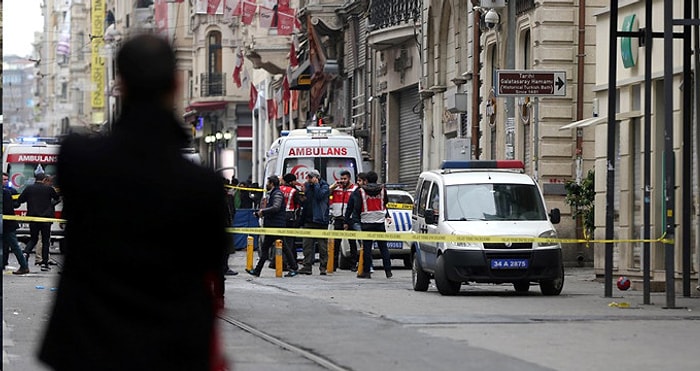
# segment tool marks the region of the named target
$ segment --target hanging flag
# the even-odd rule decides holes
[[[248,25],[252,24],[254,17],[255,12],[257,7],[256,0],[242,0],[242,8],[241,23]]]
[[[273,120],[277,118],[277,107],[276,103],[274,99],[267,99],[266,102],[267,103],[268,117],[269,120]]]
[[[224,9],[223,11],[224,15],[224,19],[229,20],[233,18],[235,16],[240,15],[240,2],[239,0],[224,0]],[[239,9],[239,14],[235,14],[237,9],[238,11]]]
[[[291,35],[294,30],[296,18],[295,11],[294,9],[278,7],[278,35]]]
[[[241,82],[242,86],[245,86],[249,84],[250,82],[250,76],[247,69],[243,67],[242,68],[242,75]]]
[[[251,82],[250,87],[249,107],[249,109],[252,111],[255,107],[257,103],[258,99],[258,92],[254,85]]]
[[[289,74],[287,74],[283,77],[282,88],[282,100],[287,103],[290,99],[290,89],[289,78]]]
[[[70,50],[71,28],[71,16],[70,12],[66,12],[59,39],[57,46],[56,54],[67,56],[71,55],[70,54]]]
[[[289,62],[290,67],[296,67],[300,64],[299,63],[296,53],[296,49],[295,44],[293,41],[291,44],[290,53],[289,57],[290,63]]]
[[[214,15],[212,14],[216,14],[221,2],[221,0],[208,0],[207,5],[207,14]]]
[[[235,56],[235,66],[233,72],[233,81],[239,89],[242,85],[241,76],[241,71],[244,61],[243,51],[241,47],[239,47],[237,52]]]
[[[290,5],[290,1],[288,0],[278,0],[278,9],[283,9],[281,8],[288,9]]]
[[[260,28],[269,29],[273,25],[275,13],[274,9],[270,8],[260,5],[259,8],[259,24]]]

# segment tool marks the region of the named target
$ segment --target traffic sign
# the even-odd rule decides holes
[[[520,70],[496,70],[496,96],[566,96],[566,71]]]

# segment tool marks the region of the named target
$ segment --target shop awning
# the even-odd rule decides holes
[[[194,102],[187,106],[186,111],[196,110],[200,112],[205,111],[211,111],[216,110],[225,109],[229,102],[225,101],[204,101],[200,102]]]
[[[607,116],[602,116],[600,117],[593,117],[573,122],[569,124],[563,126],[558,130],[565,130],[579,128],[584,128],[593,125],[604,123],[608,122]],[[642,117],[643,113],[640,111],[628,111],[630,112],[617,113],[615,116],[616,121],[621,121],[633,118]]]

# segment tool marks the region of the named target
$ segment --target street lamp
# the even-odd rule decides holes
[[[223,137],[226,142],[226,146],[228,146],[228,142],[231,140],[233,135],[232,134],[229,130],[225,130],[227,131],[223,134]]]
[[[211,134],[206,136],[205,136],[204,140],[206,141],[204,142],[208,145],[209,155],[209,163],[212,168],[215,168],[213,150],[214,143],[216,140],[216,136]]]

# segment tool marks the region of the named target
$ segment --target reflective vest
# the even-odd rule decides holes
[[[333,191],[329,200],[329,205],[332,217],[343,217],[345,214],[347,208],[347,204],[352,194],[357,188],[357,184],[352,184],[346,189],[337,188]]]
[[[384,203],[385,193],[385,189],[382,188],[380,192],[375,196],[369,196],[363,188],[360,188],[360,194],[362,198],[362,205],[360,217],[360,221],[363,223],[383,223],[386,215],[386,211]]]
[[[296,188],[286,185],[281,185],[280,188],[284,196],[285,211],[290,212],[297,210],[301,206],[296,204],[295,198],[295,194],[298,192]]]

